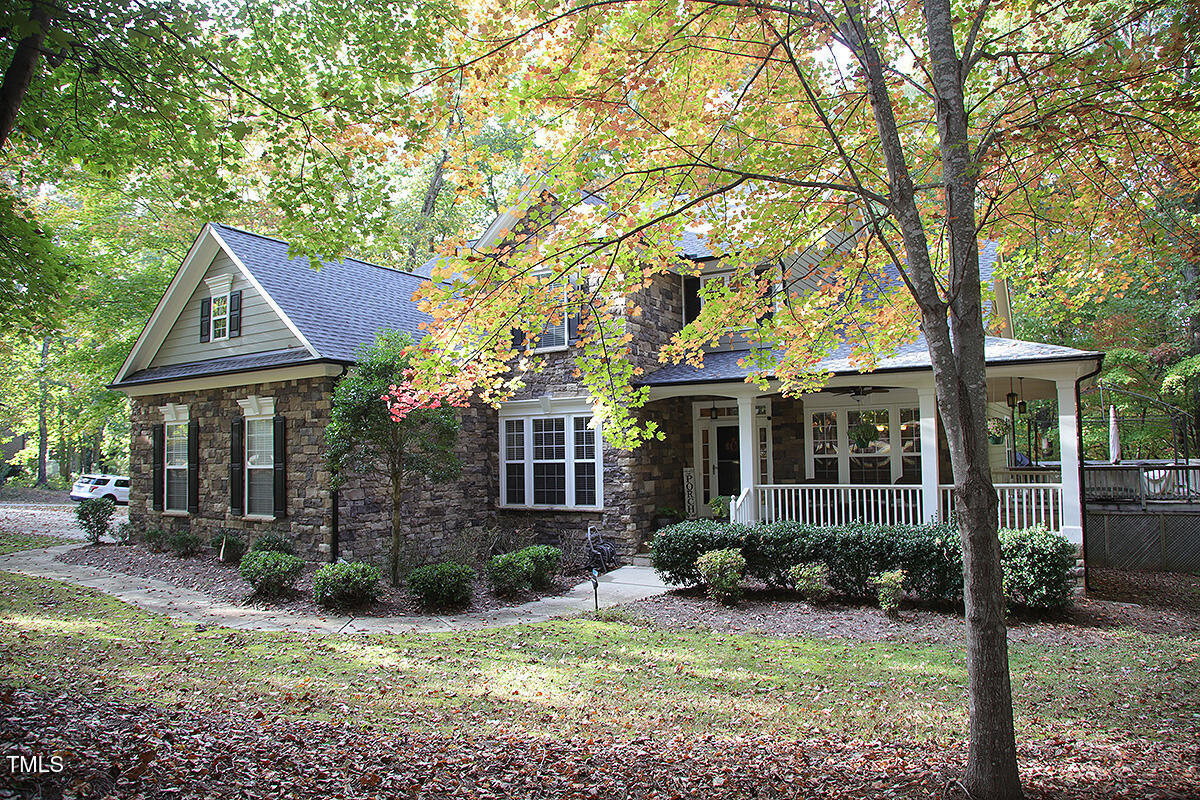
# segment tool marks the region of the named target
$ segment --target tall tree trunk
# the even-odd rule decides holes
[[[444,174],[449,152],[443,149],[435,164],[423,201],[420,219],[409,246],[409,257],[410,269],[414,271],[420,267],[423,262],[418,261],[418,240],[421,245],[432,244],[431,240],[427,240],[422,234],[430,219],[434,216],[437,202],[444,184],[445,178]]]
[[[946,196],[946,224],[950,234],[950,301],[942,300],[933,270],[928,243],[879,56],[865,28],[861,9],[852,6],[843,30],[863,66],[888,173],[892,214],[900,227],[909,281],[922,315],[921,327],[931,358],[939,411],[945,427],[955,485],[956,504],[964,554],[964,596],[967,620],[967,664],[970,725],[968,762],[963,783],[973,800],[1018,800],[1022,794],[1017,766],[997,525],[997,497],[991,480],[986,431],[986,383],[983,324],[975,218],[975,186],[965,106],[962,67],[956,53],[950,0],[926,0],[925,9],[932,75],[937,99],[939,145]]]
[[[50,342],[49,338],[43,338],[39,361],[38,396],[38,455],[37,474],[35,486],[45,487],[48,483],[47,468],[49,453],[48,402],[49,382],[46,373],[48,361]]]
[[[4,147],[15,125],[17,114],[30,85],[36,69],[43,42],[49,27],[50,17],[48,6],[34,0],[30,12],[30,20],[37,25],[36,30],[25,37],[17,44],[10,63],[0,84],[0,150]]]

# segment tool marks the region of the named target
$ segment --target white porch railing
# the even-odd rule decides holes
[[[838,525],[856,522],[891,524],[916,524],[922,521],[922,490],[920,485],[883,485],[785,484],[781,485],[761,485],[757,487],[759,520],[763,522],[790,520],[812,525]]]
[[[729,510],[730,514],[730,522],[734,523],[751,524],[755,522],[754,511],[752,504],[752,491],[749,489],[744,489],[738,496],[732,497]]]
[[[1033,483],[999,484],[995,486],[998,496],[998,521],[1000,528],[1024,528],[1040,524],[1052,531],[1062,531],[1062,483]],[[946,520],[953,513],[954,507],[953,485],[940,485],[941,517]]]

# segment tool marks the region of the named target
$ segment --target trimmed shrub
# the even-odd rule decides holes
[[[167,548],[167,541],[169,537],[169,533],[162,529],[155,528],[149,530],[144,534],[143,539],[144,543],[154,552],[159,553],[164,552]]]
[[[1075,565],[1075,547],[1063,537],[1039,525],[1025,529],[1000,531],[1004,591],[1007,601],[1014,606],[1043,610],[1060,610],[1070,605],[1072,584],[1071,571]]]
[[[788,571],[788,578],[790,583],[799,594],[806,600],[813,603],[823,602],[829,597],[831,590],[828,583],[829,573],[828,567],[821,561],[797,564]]]
[[[741,596],[741,579],[746,567],[746,560],[737,549],[724,549],[707,552],[696,560],[696,570],[701,576],[709,596],[713,599],[724,603],[735,604]]]
[[[277,534],[271,533],[267,533],[259,536],[254,540],[251,550],[259,552],[278,552],[290,555],[294,553],[292,543],[287,539]]]
[[[533,561],[526,552],[522,550],[493,557],[487,565],[487,577],[496,594],[500,596],[512,596],[531,589],[535,567]]]
[[[451,608],[465,606],[471,602],[475,573],[471,567],[456,562],[444,562],[416,568],[409,573],[407,580],[409,590],[417,599],[420,605],[427,608]]]
[[[298,557],[277,551],[252,551],[242,558],[239,570],[241,577],[251,585],[256,593],[264,595],[277,595],[292,587],[303,571],[305,562]]]
[[[98,544],[103,536],[110,533],[115,506],[112,500],[105,498],[91,498],[80,501],[76,507],[75,512],[78,523],[84,531],[88,541],[94,544]]]
[[[899,610],[900,602],[903,596],[906,576],[905,571],[901,569],[895,569],[874,576],[872,580],[877,588],[877,595],[879,606],[888,616],[896,616]]]
[[[380,572],[375,566],[362,562],[339,562],[322,565],[316,572],[313,581],[314,598],[319,604],[328,607],[360,605],[372,601],[377,597]]]
[[[546,545],[535,545],[523,549],[517,552],[527,555],[533,566],[530,579],[532,587],[536,589],[546,589],[551,586],[554,576],[558,571],[562,558],[562,551],[558,548]]]
[[[188,531],[177,531],[169,536],[167,543],[170,550],[177,556],[181,558],[189,557],[199,553],[202,547],[202,542],[200,537]]]
[[[696,560],[707,551],[727,549],[741,549],[748,530],[746,526],[723,523],[713,520],[692,520],[665,527],[656,533],[652,541],[652,565],[664,581],[674,585],[700,585],[703,581],[696,568]]]
[[[211,536],[210,544],[213,549],[224,562],[231,563],[238,563],[246,551],[246,543],[242,538],[230,533],[218,533]]]
[[[133,538],[134,528],[132,524],[128,522],[123,522],[116,527],[114,535],[115,542],[119,545],[129,545],[133,543]]]

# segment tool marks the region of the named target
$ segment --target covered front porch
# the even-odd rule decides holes
[[[709,517],[726,513],[733,522],[748,523],[792,520],[815,525],[835,525],[858,521],[886,524],[928,523],[949,518],[955,506],[948,452],[936,407],[932,373],[927,369],[905,369],[864,374],[836,374],[822,391],[795,399],[739,381],[709,381],[650,386],[652,402],[645,408],[662,424],[668,438],[661,444],[681,471],[682,512],[689,517]],[[1009,423],[1013,410],[1008,404],[1049,398],[1057,401],[1059,463],[1049,468],[1021,467],[1009,432],[991,437],[990,461],[999,498],[999,525],[1012,528],[1043,524],[1079,545],[1082,541],[1077,382],[1094,369],[1094,362],[1078,360],[988,365],[989,418]]]

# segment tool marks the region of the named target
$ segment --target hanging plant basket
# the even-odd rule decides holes
[[[1006,438],[1004,434],[997,435],[989,434],[988,438],[990,443],[993,445],[998,445],[1003,444]]]

